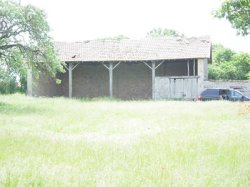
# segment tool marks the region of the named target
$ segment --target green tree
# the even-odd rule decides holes
[[[210,79],[221,80],[243,80],[250,79],[250,54],[244,53],[237,53],[220,45],[213,45],[212,51],[213,57],[212,59],[213,61],[211,65],[209,65],[209,77]]]
[[[155,28],[153,29],[147,33],[147,37],[184,37],[184,34],[179,32],[172,29],[162,28]]]
[[[47,22],[45,13],[41,10],[35,7],[30,5],[22,6],[15,2],[14,1],[0,0],[0,69],[6,69],[14,74],[20,74],[24,73],[27,68],[32,68],[33,73],[37,75],[41,72],[46,73],[54,78],[57,71],[63,71],[63,67],[56,54],[51,37],[49,35],[50,28]]]
[[[224,47],[223,45],[219,44],[216,44],[212,45],[213,64],[214,63],[219,64],[220,62],[229,61],[232,59],[233,55],[235,55],[235,52],[230,49]]]
[[[238,34],[244,35],[248,35],[250,32],[250,0],[225,0],[222,4],[222,6],[215,12],[215,16],[219,18],[225,18],[231,23],[233,27],[237,29]]]
[[[234,55],[232,60],[232,64],[235,66],[236,70],[235,78],[237,79],[241,79],[245,80],[246,79],[250,79],[249,75],[250,71],[250,54],[244,53],[238,53]]]
[[[0,94],[4,94],[15,93],[13,92],[17,91],[17,87],[16,76],[12,75],[11,73],[7,71],[2,68],[1,70],[0,68]]]

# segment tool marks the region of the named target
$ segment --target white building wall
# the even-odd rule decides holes
[[[208,59],[198,59],[198,69],[197,67],[198,71],[199,80],[198,83],[198,90],[199,94],[203,89],[204,91],[204,81],[207,81],[208,79]]]

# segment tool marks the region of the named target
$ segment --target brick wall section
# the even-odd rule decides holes
[[[166,61],[158,68],[156,72],[156,76],[160,77],[165,76],[186,76],[188,75],[187,60],[178,60],[174,61]],[[193,66],[193,61],[190,60],[189,69],[189,73],[190,75],[194,75]],[[195,66],[196,68],[195,70],[197,71],[197,62]],[[196,71],[195,73],[197,73]]]
[[[89,98],[96,97],[107,97],[109,94],[109,76],[108,71],[103,65],[99,64],[93,64],[87,63],[89,64],[80,65],[76,67],[73,71],[72,76],[72,85],[73,83],[72,90],[72,96],[75,97],[85,97]],[[65,80],[67,80],[63,85],[63,93],[65,93],[65,95],[68,95],[68,75],[67,73]]]
[[[145,64],[141,63],[124,63],[122,64],[121,64],[114,70],[113,75],[113,84],[114,90],[113,88],[114,97],[125,99],[148,99],[152,98],[152,86],[151,71]]]
[[[47,97],[60,96],[61,85],[56,84],[56,81],[53,79],[52,79],[45,75],[40,75],[39,79],[37,81],[34,77],[32,83],[32,95],[35,96],[45,96]]]
[[[115,98],[128,99],[150,99],[151,97],[152,84],[151,77],[151,70],[142,63],[126,63],[118,65],[113,72],[113,95]],[[78,66],[73,70],[72,77],[73,86],[72,87],[72,97],[86,97],[90,98],[97,97],[109,97],[109,71],[101,64],[87,63]],[[53,81],[45,77],[42,77],[37,81],[33,87],[33,95],[38,96],[63,96],[68,97],[68,71],[65,72],[67,73],[59,74],[58,77],[62,82],[60,85],[56,85]]]
[[[246,80],[242,80],[238,81],[236,80],[232,80],[230,81],[204,81],[203,84],[203,89],[210,88],[227,88],[236,89],[240,91],[248,96],[250,96],[250,81]]]

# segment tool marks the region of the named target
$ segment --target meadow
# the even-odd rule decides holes
[[[0,186],[112,186],[217,186],[250,186],[250,103],[220,101],[206,102],[180,101],[124,101],[104,99],[91,99],[43,98],[33,98],[17,94],[15,95],[0,95]]]

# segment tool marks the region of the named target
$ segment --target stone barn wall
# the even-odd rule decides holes
[[[62,96],[61,90],[61,86],[60,84],[56,84],[56,80],[49,78],[45,75],[40,75],[38,80],[33,77],[32,86],[32,96],[40,96],[51,97]]]
[[[113,72],[113,93],[115,98],[130,99],[148,99],[152,98],[152,86],[151,71],[145,64],[141,63],[121,63]]]
[[[156,71],[156,76],[158,77],[175,76],[188,76],[188,73],[187,60],[173,60],[171,61],[165,61]],[[195,62],[195,69],[193,68],[193,64],[194,62],[190,60],[189,69],[189,75],[194,76],[192,75],[197,75],[197,62]]]
[[[144,63],[140,62],[126,62],[118,65],[113,71],[113,98],[130,99],[152,99],[152,73],[151,69],[147,67]],[[79,64],[72,72],[72,97],[84,97],[88,98],[99,97],[109,97],[109,72],[102,64],[98,63],[88,62],[90,63]],[[33,89],[33,96],[61,96],[68,97],[69,87],[68,70],[67,72],[58,74],[57,78],[61,80],[61,84],[57,85],[54,80],[51,80],[43,76],[38,80],[34,80]],[[187,75],[187,64],[185,60],[181,60],[177,61],[165,61],[156,71],[156,77],[175,76],[180,76]],[[192,63],[190,63],[190,73],[192,76],[193,72]],[[196,69],[197,72],[197,66]]]
[[[113,70],[113,95],[115,98],[128,99],[150,99],[152,96],[152,89],[151,70],[146,66],[142,63],[122,63]],[[72,73],[72,97],[85,97],[89,98],[98,97],[109,97],[109,72],[102,64],[98,63],[84,63],[86,64],[81,64],[74,69]],[[34,81],[33,88],[33,96],[63,96],[68,97],[68,71],[57,76],[61,81],[62,81],[60,85],[57,85],[47,78],[42,77],[38,80]]]
[[[72,96],[75,97],[85,97],[89,98],[94,97],[107,97],[109,94],[109,86],[108,88],[109,82],[109,77],[108,72],[105,68],[105,67],[100,64],[90,63],[83,64],[81,64],[76,67],[72,72]],[[58,78],[62,80],[61,86],[61,90],[62,96],[68,97],[69,83],[68,75],[68,71],[66,71],[66,73],[58,75]]]

